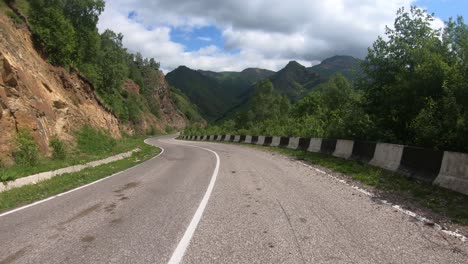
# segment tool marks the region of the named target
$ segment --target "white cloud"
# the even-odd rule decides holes
[[[197,39],[203,41],[207,42],[211,42],[212,40],[212,38],[208,37],[198,36]]]
[[[157,58],[165,71],[171,70],[180,65],[185,65],[192,68],[221,71],[226,70],[241,70],[248,67],[260,67],[275,70],[282,68],[289,60],[296,60],[307,66],[330,56],[342,54],[364,57],[367,48],[378,36],[383,34],[385,25],[392,25],[397,9],[402,6],[409,7],[416,0],[332,0],[322,1],[300,0],[200,0],[196,1],[186,0],[155,0],[151,1],[139,0],[114,0],[106,2],[106,10],[101,16],[99,26],[101,30],[108,28],[124,34],[124,45],[132,51],[140,51],[144,56]],[[182,45],[171,41],[170,30],[175,27],[189,32],[194,28],[213,25],[221,29],[227,52],[214,46],[207,46],[197,51],[187,52]],[[135,11],[138,15],[137,19],[127,19],[130,11]],[[212,40],[209,36],[198,36],[197,38],[208,42]],[[440,25],[440,20],[434,24]]]

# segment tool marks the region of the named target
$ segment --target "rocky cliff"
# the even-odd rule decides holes
[[[159,119],[149,113],[145,114],[141,124],[121,125],[116,117],[108,110],[95,93],[93,85],[74,70],[68,71],[62,68],[53,66],[46,62],[35,49],[29,28],[12,23],[8,17],[0,12],[0,162],[4,164],[12,163],[13,159],[12,154],[15,148],[15,140],[17,132],[23,128],[31,131],[43,154],[48,154],[49,150],[48,145],[51,137],[55,136],[72,143],[74,131],[86,124],[98,129],[102,129],[107,131],[116,138],[121,137],[120,131],[124,129],[132,132],[140,130],[145,131],[149,128],[163,130],[168,126],[176,128],[183,128],[186,124],[186,118],[176,108],[174,104],[170,99],[170,91],[161,72],[159,82],[154,84],[155,90],[153,96],[161,110],[161,115]],[[134,84],[132,92],[139,93],[139,88]]]

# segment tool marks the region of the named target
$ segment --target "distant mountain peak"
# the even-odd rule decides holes
[[[309,68],[310,71],[316,73],[320,75],[323,81],[327,80],[332,76],[338,73],[340,73],[350,80],[352,80],[357,76],[355,71],[359,72],[361,69],[360,64],[361,60],[358,59],[351,56],[341,55],[337,55],[332,57],[331,57],[324,60],[319,64]]]
[[[302,68],[304,67],[305,69],[305,66],[296,61],[292,60],[293,61],[289,61],[285,68],[289,68],[293,67],[294,68],[298,68],[298,67]]]
[[[355,58],[351,56],[341,55],[337,55],[326,59],[321,62],[321,65],[335,65],[339,64],[344,65],[356,64],[359,63],[360,60]]]

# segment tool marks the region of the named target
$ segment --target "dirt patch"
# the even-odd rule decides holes
[[[123,222],[123,219],[121,218],[117,218],[110,221],[111,226],[112,225],[114,225],[119,224]]]
[[[102,204],[100,203],[99,203],[83,210],[76,215],[66,221],[60,223],[59,225],[65,225],[80,219],[94,212],[100,208]]]
[[[81,237],[81,241],[87,243],[93,242],[96,238],[93,236],[86,236],[82,238]]]
[[[23,248],[12,254],[8,256],[3,260],[0,261],[0,264],[7,264],[14,263],[20,258],[25,255],[29,248],[30,250],[31,246],[27,246]]]
[[[109,205],[104,208],[105,211],[108,212],[113,212],[117,206],[116,203],[113,203]]]
[[[114,191],[116,193],[121,193],[127,190],[135,188],[139,186],[140,184],[140,182],[131,182],[129,183],[128,183],[122,187]]]

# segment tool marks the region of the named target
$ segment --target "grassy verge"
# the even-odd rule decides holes
[[[146,144],[140,138],[138,146],[142,151],[133,154],[132,157],[115,162],[93,168],[88,168],[76,173],[64,174],[42,182],[35,185],[29,185],[0,193],[0,212],[52,196],[75,188],[92,182],[126,169],[132,167],[149,159],[160,153],[160,149]]]
[[[77,146],[68,148],[64,159],[53,159],[46,157],[39,157],[38,161],[34,165],[24,164],[19,164],[4,168],[0,167],[0,182],[5,182],[13,180],[38,173],[54,170],[66,167],[106,158],[110,156],[129,151],[141,146],[142,138],[140,137],[125,137],[119,140],[113,139],[97,131],[85,128],[77,134],[78,143]]]

